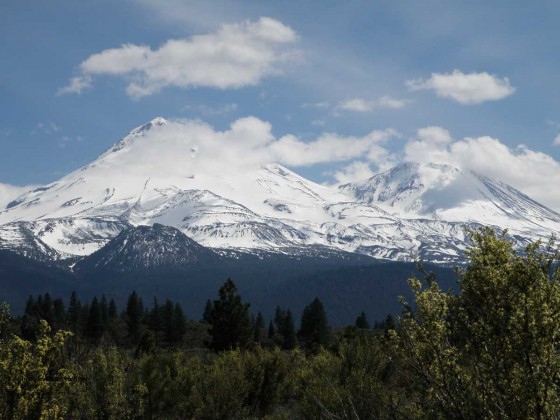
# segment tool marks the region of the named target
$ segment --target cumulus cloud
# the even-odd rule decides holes
[[[451,99],[462,104],[470,105],[477,104],[488,101],[494,101],[499,100],[511,95],[515,92],[515,88],[511,85],[507,77],[501,78],[486,72],[474,73],[465,74],[459,70],[455,70],[451,73],[432,73],[431,78],[425,79],[408,80],[406,83],[410,90],[414,91],[423,90],[433,90],[437,96]]]
[[[403,108],[409,104],[412,100],[391,98],[390,96],[383,96],[375,100],[368,100],[361,98],[355,98],[339,102],[335,109],[335,111],[341,110],[359,112],[365,113],[374,111],[376,109],[398,109]]]
[[[372,171],[369,163],[361,161],[354,161],[342,168],[343,169],[338,170],[331,174],[335,180],[339,184],[343,184],[359,180],[363,180],[371,177],[376,173]]]
[[[560,134],[558,134],[555,138],[553,142],[554,145],[560,145]]]
[[[386,130],[375,130],[362,137],[348,136],[343,136],[333,133],[324,133],[315,140],[310,142],[304,142],[292,135],[287,135],[272,143],[269,148],[272,155],[278,162],[291,166],[308,166],[320,163],[348,161],[362,156],[373,162],[379,162],[385,159],[389,154],[383,144],[389,138],[397,136],[397,132],[391,129]]]
[[[224,89],[237,88],[258,84],[264,77],[280,73],[280,63],[293,60],[297,57],[297,53],[286,46],[296,41],[297,35],[290,27],[274,19],[263,17],[256,22],[246,21],[242,23],[223,25],[216,33],[194,36],[189,39],[175,39],[166,41],[159,49],[153,50],[148,46],[144,45],[125,44],[118,48],[108,49],[92,55],[79,65],[80,75],[71,79],[68,85],[59,90],[59,94],[72,93],[79,93],[92,86],[93,76],[104,75],[123,77],[128,81],[127,94],[136,98],[153,94],[166,87],[172,86],[181,88],[204,87]]]
[[[549,155],[529,149],[526,145],[521,145],[512,149],[497,139],[487,136],[457,140],[452,139],[448,131],[440,127],[430,127],[418,130],[416,137],[407,143],[404,150],[404,159],[409,161],[443,163],[473,170],[484,175],[497,179],[513,186],[534,199],[557,210],[560,210],[560,163]]]
[[[10,202],[15,199],[20,195],[36,187],[32,185],[24,186],[17,186],[9,184],[0,183],[0,208],[4,208]]]
[[[57,95],[72,94],[70,93],[80,94],[84,91],[90,89],[92,86],[92,79],[90,75],[86,74],[80,76],[72,77],[69,81],[68,85],[59,89],[57,92]]]
[[[333,133],[324,133],[309,141],[305,141],[292,135],[274,136],[270,123],[252,116],[237,119],[225,130],[221,131],[199,120],[185,120],[173,121],[145,132],[139,141],[141,146],[126,149],[113,158],[126,159],[127,165],[137,166],[138,171],[150,172],[153,165],[160,167],[168,163],[171,168],[177,165],[177,153],[189,157],[185,164],[194,175],[208,174],[212,175],[226,173],[234,174],[253,169],[265,164],[276,162],[293,168],[325,163],[345,163],[357,160],[372,162],[387,162],[389,154],[384,144],[398,134],[391,129],[373,131],[363,136],[344,136]],[[183,171],[183,167],[176,170]]]

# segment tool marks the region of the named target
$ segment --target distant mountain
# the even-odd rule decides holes
[[[124,230],[103,247],[86,258],[79,261],[74,267],[74,271],[78,273],[86,271],[133,272],[161,269],[171,267],[179,269],[195,264],[213,263],[220,258],[215,252],[198,244],[176,228],[155,224],[151,227],[147,226],[130,227]]]
[[[446,165],[405,163],[363,181],[332,187],[316,184],[275,163],[258,167],[247,166],[244,170],[212,167],[212,157],[194,133],[205,129],[193,122],[179,123],[157,118],[131,132],[91,163],[52,183],[28,192],[0,208],[0,248],[8,249],[41,261],[77,259],[90,255],[132,227],[162,225],[176,228],[201,245],[217,250],[258,254],[264,252],[297,255],[305,248],[326,251],[331,249],[361,254],[380,259],[404,261],[421,260],[449,264],[462,263],[466,246],[465,227],[488,225],[501,229],[507,228],[511,237],[521,246],[534,239],[547,239],[553,234],[560,235],[560,215],[536,202],[510,186],[471,171]],[[175,250],[176,242],[168,248]]]

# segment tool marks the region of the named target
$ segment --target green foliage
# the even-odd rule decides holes
[[[324,349],[316,356],[303,365],[299,375],[298,387],[299,391],[299,408],[302,416],[309,419],[322,418],[353,419],[388,418],[398,414],[397,395],[392,395],[389,385],[392,369],[392,364],[377,338],[361,336],[341,343],[338,355]]]
[[[273,413],[277,406],[289,399],[294,388],[292,376],[293,368],[299,358],[295,355],[286,356],[278,350],[268,350],[257,347],[252,352],[237,350],[223,353],[211,364],[205,367],[193,388],[192,401],[196,408],[194,417],[202,419],[260,417]]]
[[[6,338],[8,326],[11,319],[10,310],[9,305],[5,302],[4,302],[0,304],[0,340],[2,340]]]
[[[124,353],[112,347],[107,350],[95,349],[83,362],[73,364],[72,368],[74,380],[71,387],[68,391],[71,400],[69,416],[77,418],[98,418],[111,419],[130,418],[133,414],[131,400],[135,390],[131,388],[126,373],[131,369],[132,359]]]
[[[518,253],[504,235],[498,235],[489,228],[470,233],[475,246],[468,252],[471,263],[460,275],[461,294],[455,295],[441,291],[434,279],[428,277],[428,287],[423,289],[419,280],[413,279],[410,283],[416,297],[417,311],[407,313],[402,317],[400,333],[392,332],[402,368],[409,374],[417,405],[425,415],[449,418],[554,418],[560,416],[560,357],[558,350],[560,343],[560,279],[557,271],[552,270],[558,261],[557,254],[550,252],[551,247],[543,250],[539,242],[527,246],[524,253]]]
[[[72,378],[71,372],[65,367],[63,354],[64,344],[70,333],[61,331],[57,332],[54,336],[50,336],[51,331],[47,322],[43,320],[40,323],[40,331],[37,341],[33,343],[15,336],[0,341],[0,418],[12,419],[45,418],[54,419],[63,418],[67,412],[67,391]]]
[[[192,418],[195,409],[189,397],[195,381],[199,379],[202,367],[199,359],[190,357],[180,351],[171,353],[163,353],[152,355],[146,355],[138,361],[136,369],[136,381],[143,392],[139,395],[143,409],[144,418]]]

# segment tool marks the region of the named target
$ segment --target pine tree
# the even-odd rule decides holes
[[[370,327],[369,323],[366,316],[365,312],[361,312],[361,313],[357,318],[355,322],[355,326],[358,328],[363,329],[369,329]]]
[[[76,291],[72,291],[67,313],[67,324],[71,331],[76,334],[79,333],[81,323],[82,307],[81,303],[77,297]]]
[[[265,323],[264,318],[261,312],[259,311],[255,320],[254,325],[254,336],[253,338],[256,343],[258,343],[262,342],[263,337],[263,333],[265,330]]]
[[[273,339],[275,335],[275,330],[273,321],[272,320],[269,322],[268,333],[268,337],[269,339]]]
[[[149,328],[153,331],[154,335],[154,343],[155,347],[159,347],[159,336],[162,329],[162,319],[161,308],[158,302],[157,297],[154,297],[153,302],[153,306],[149,316]]]
[[[248,310],[250,305],[242,303],[241,298],[237,292],[237,288],[232,280],[228,279],[224,285],[219,289],[219,299],[214,301],[209,316],[209,322],[211,326],[209,331],[211,338],[210,347],[216,351],[221,351],[235,348],[237,347],[242,348],[246,347],[251,337],[251,327]]]
[[[187,321],[182,308],[179,303],[175,303],[174,307],[173,328],[173,343],[178,344],[182,343],[184,336],[186,331]]]
[[[116,303],[112,298],[110,302],[109,304],[108,315],[109,320],[111,321],[118,317],[118,311]]]
[[[165,341],[169,344],[173,344],[174,332],[174,306],[171,300],[167,299],[165,303],[161,308],[161,313],[162,321],[164,336]]]
[[[202,317],[202,322],[208,324],[210,323],[210,315],[213,308],[213,304],[211,300],[209,298],[206,303]]]
[[[137,344],[139,342],[143,332],[142,323],[144,316],[144,310],[142,301],[139,297],[137,293],[133,291],[128,300],[125,312],[125,315],[128,335],[133,344]]]
[[[54,327],[56,330],[60,329],[65,328],[66,313],[63,300],[60,298],[54,299],[53,305],[54,323]]]
[[[105,294],[102,294],[102,296],[100,302],[100,307],[102,316],[102,320],[105,327],[107,327],[109,322],[108,309],[108,303]]]
[[[297,338],[295,325],[293,317],[291,310],[288,309],[286,312],[286,316],[283,323],[283,329],[281,333],[283,337],[283,349],[287,350],[291,350],[295,348],[297,344]]]
[[[54,321],[54,314],[53,301],[49,292],[48,291],[45,295],[39,308],[42,319],[46,320],[52,328]]]
[[[322,303],[317,297],[310,304],[305,307],[302,314],[301,323],[299,334],[300,341],[307,352],[316,353],[323,346],[328,346],[330,337],[327,316]]]
[[[27,315],[32,316],[36,316],[36,304],[33,296],[31,295],[27,298],[26,305],[24,313]]]
[[[85,335],[91,339],[96,343],[100,340],[104,332],[104,326],[103,322],[101,306],[97,298],[98,297],[94,297],[90,306],[89,313],[86,324]]]

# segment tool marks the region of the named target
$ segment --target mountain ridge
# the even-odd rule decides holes
[[[275,163],[217,171],[212,165],[212,156],[202,140],[205,127],[193,122],[172,122],[159,117],[134,129],[92,162],[54,182],[25,193],[0,209],[0,247],[47,261],[68,258],[82,258],[95,252],[129,227],[157,224],[174,227],[204,247],[255,252],[262,250],[281,253],[301,247],[321,246],[383,259],[413,261],[419,258],[439,263],[451,264],[463,261],[467,242],[464,227],[474,228],[485,225],[507,230],[518,245],[560,234],[560,215],[533,200],[511,186],[472,171],[441,164],[403,163],[364,180],[331,187],[314,183]]]

